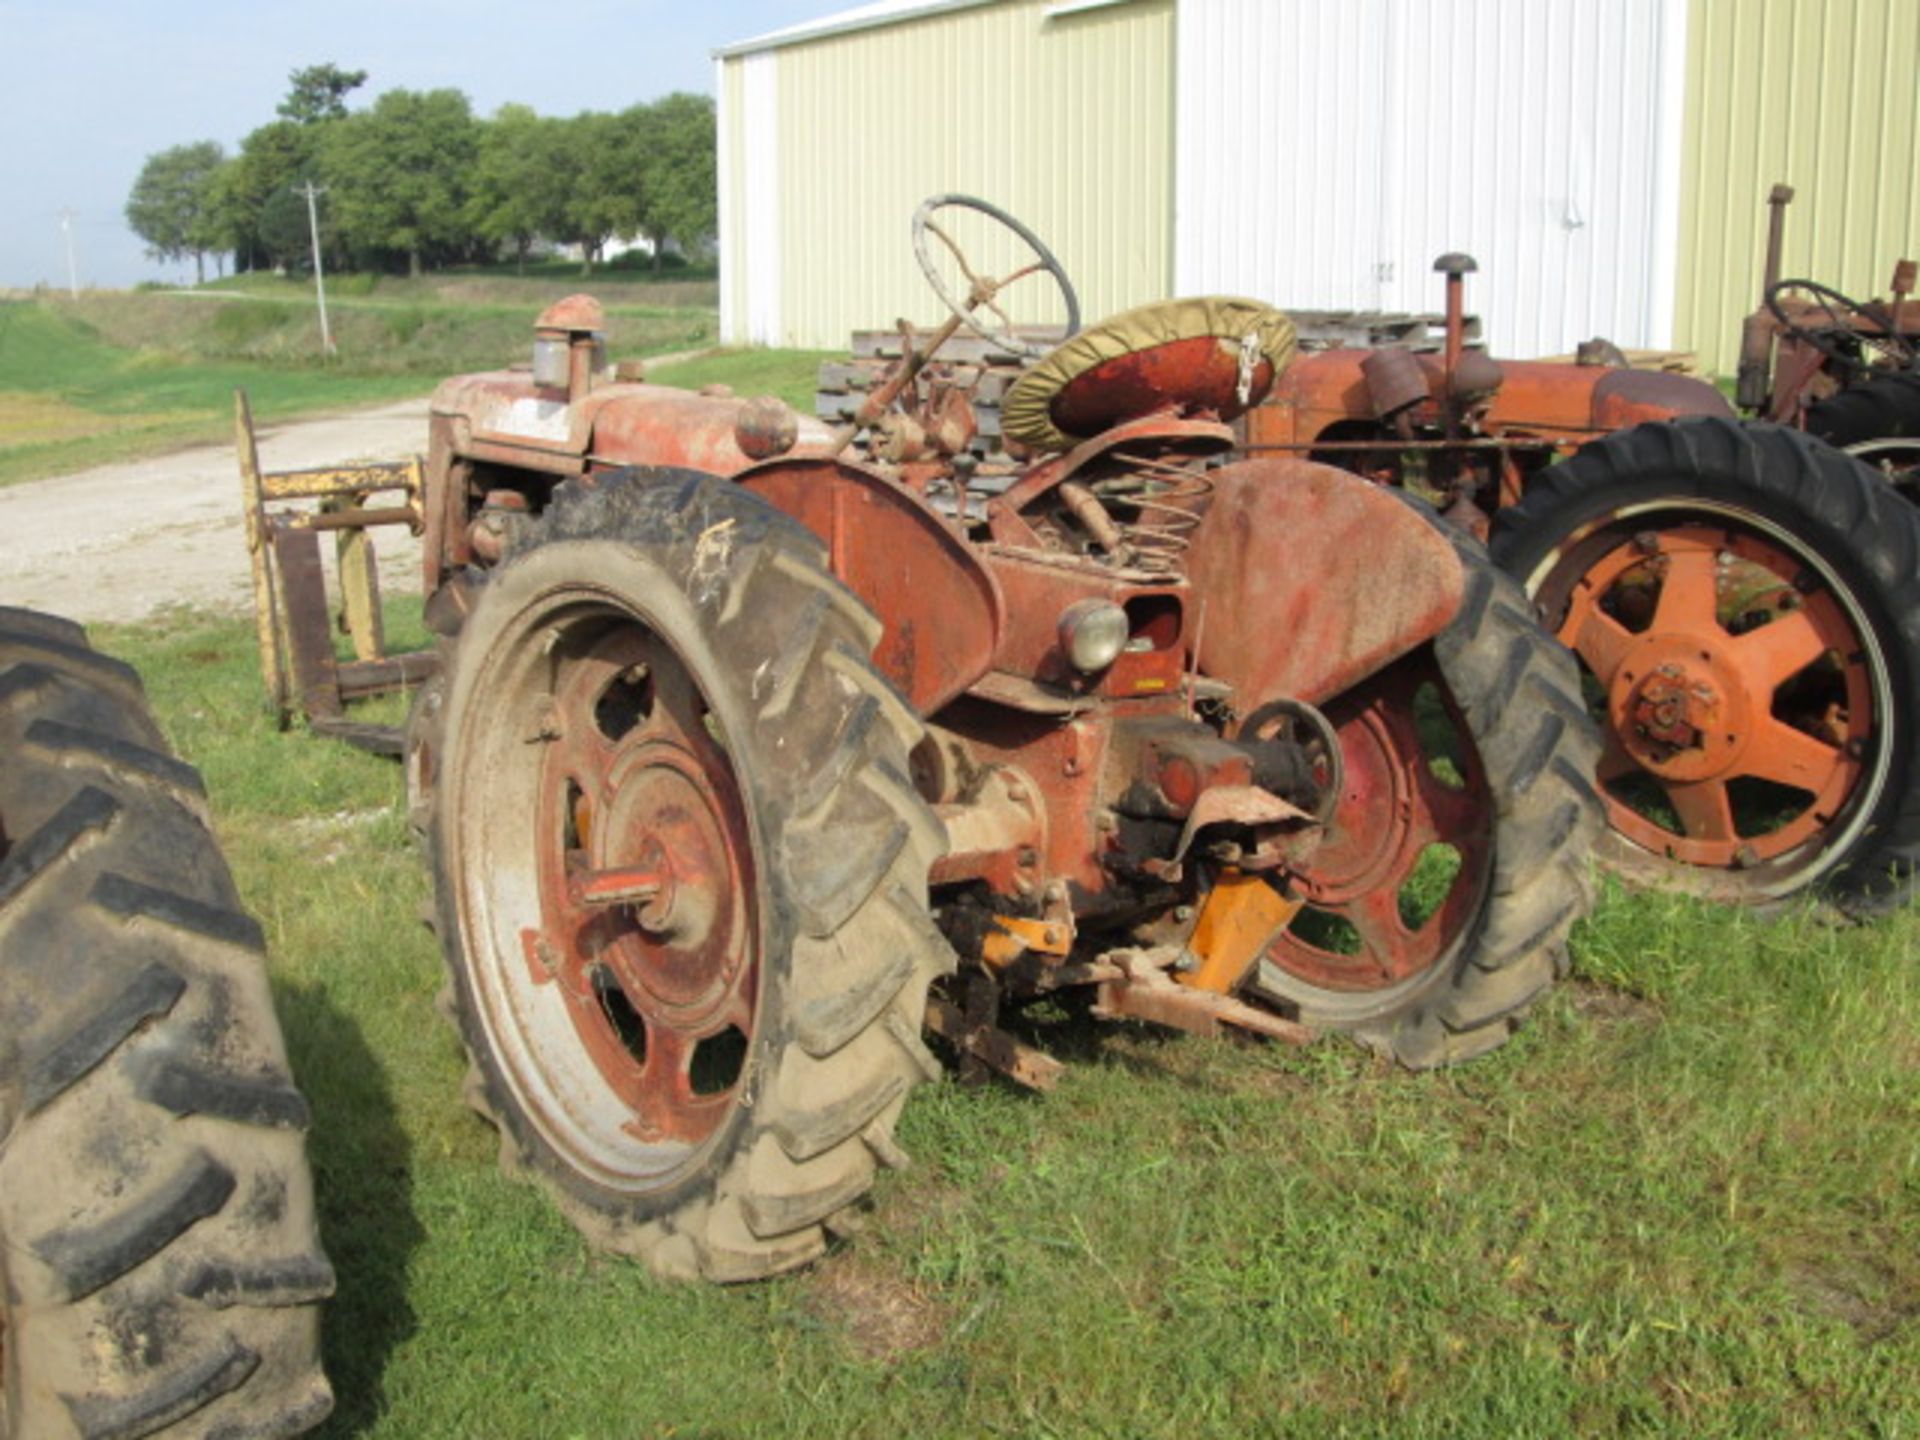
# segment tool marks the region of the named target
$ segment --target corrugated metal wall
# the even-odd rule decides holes
[[[1013,212],[1050,244],[1076,283],[1089,319],[1167,294],[1171,270],[1173,0],[1137,0],[1048,18],[1048,0],[1011,0],[722,61],[722,103],[731,122],[747,124],[742,70],[755,60],[773,67],[778,150],[771,209],[731,202],[723,229],[723,251],[752,254],[774,227],[778,236],[777,334],[750,334],[749,315],[762,313],[753,276],[729,260],[724,334],[730,339],[838,349],[854,329],[888,325],[900,317],[933,324],[945,316],[911,258],[909,222],[916,205],[931,193],[958,191],[979,195]],[[1017,251],[993,246],[985,230],[961,224],[969,251],[989,273],[1011,268]],[[1033,278],[1007,294],[1015,319],[1050,319],[1046,284]],[[733,144],[722,186],[741,198],[747,189],[750,139]]]
[[[1500,353],[1524,356],[1559,352],[1598,332],[1631,347],[1669,344],[1687,0],[1179,0],[1176,280],[1181,292],[1236,290],[1286,306],[1438,309],[1442,291],[1430,263],[1445,250],[1466,250],[1480,262],[1469,296]]]
[[[1735,369],[1740,321],[1758,302],[1765,248],[1765,197],[1772,183],[1783,180],[1796,188],[1784,242],[1784,274],[1820,280],[1858,298],[1886,294],[1895,260],[1920,251],[1920,0],[1694,0],[1688,81],[1676,343],[1700,351],[1704,362],[1723,374]]]

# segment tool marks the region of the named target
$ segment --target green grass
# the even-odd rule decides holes
[[[305,282],[254,274],[197,292],[102,292],[69,299],[0,300],[0,485],[204,442],[221,442],[229,433],[233,388],[248,388],[257,419],[266,422],[423,395],[443,376],[506,366],[528,357],[533,318],[550,302],[583,287],[597,291],[605,304],[609,350],[615,359],[705,350],[715,342],[715,283],[677,270],[659,281],[619,270],[592,277],[508,277],[458,272],[416,280],[339,276],[329,306],[336,356],[323,361],[311,287]]]
[[[154,350],[133,350],[111,344],[77,316],[44,304],[0,302],[0,485],[224,436],[229,430],[233,388],[246,385],[261,420],[390,401],[423,390],[415,377],[259,366],[230,360],[184,361]]]
[[[1920,1435],[1920,929],[1913,914],[1845,931],[1798,912],[1776,922],[1611,887],[1575,937],[1577,972],[1509,1048],[1457,1072],[1409,1076],[1330,1039],[1306,1051],[1178,1037],[1062,1016],[1036,1024],[1036,1040],[1072,1063],[1052,1097],[942,1084],[915,1096],[900,1130],[916,1166],[882,1179],[868,1231],[804,1275],[734,1290],[671,1287],[587,1247],[537,1191],[498,1172],[494,1134],[460,1104],[460,1050],[431,1003],[441,978],[436,944],[417,919],[429,886],[405,830],[398,767],[265,723],[246,625],[187,616],[97,638],[142,668],[165,724],[206,778],[241,889],[266,925],[289,1048],[316,1115],[311,1140],[326,1242],[340,1273],[326,1349],[341,1408],[325,1434],[394,1437],[1444,1435]]]
[[[819,365],[826,360],[844,358],[832,352],[759,349],[755,350],[723,350],[673,364],[647,368],[647,379],[666,384],[695,389],[711,384],[725,384],[740,396],[776,395],[804,415],[813,415]]]

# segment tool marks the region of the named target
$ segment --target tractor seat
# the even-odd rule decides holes
[[[1157,302],[1125,312],[1068,339],[1020,377],[1006,392],[1002,406],[1003,434],[1036,452],[1062,452],[1120,423],[1172,408],[1184,413],[1206,411],[1230,422],[1260,401],[1296,352],[1296,327],[1284,313],[1260,302],[1226,297],[1198,297]]]

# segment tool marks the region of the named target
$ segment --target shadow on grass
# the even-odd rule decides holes
[[[413,1209],[410,1147],[400,1124],[386,1070],[367,1045],[357,1022],[334,1004],[321,986],[295,984],[276,987],[276,997],[295,1072],[315,1115],[308,1141],[323,1242],[336,1271],[337,1289],[323,1320],[323,1361],[336,1396],[336,1409],[322,1435],[356,1435],[371,1425],[386,1409],[382,1378],[392,1353],[417,1327],[407,1292],[408,1263],[426,1234]]]
[[[1181,1032],[1166,1027],[1099,1017],[1092,1012],[1092,987],[1061,991],[1026,1005],[1007,1003],[1000,1016],[1001,1027],[1016,1039],[1069,1066],[1115,1066],[1142,1077],[1175,1078],[1186,1068],[1166,1061],[1167,1047],[1183,1039]],[[1033,1094],[1024,1087],[1006,1082],[1016,1093]]]

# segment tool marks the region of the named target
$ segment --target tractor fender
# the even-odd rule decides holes
[[[831,570],[880,620],[884,630],[871,655],[878,670],[901,691],[918,714],[928,717],[986,674],[1005,627],[1005,604],[999,583],[974,549],[921,499],[878,472],[853,463],[824,457],[789,456],[761,463],[735,475],[736,482],[802,523],[828,546]]]
[[[1689,415],[1711,415],[1734,420],[1735,412],[1724,396],[1710,383],[1688,376],[1656,371],[1609,368],[1593,388],[1591,421],[1596,430],[1609,432],[1649,421],[1666,421]]]
[[[1200,620],[1199,669],[1232,686],[1242,714],[1281,696],[1318,703],[1345,690],[1441,632],[1460,609],[1465,573],[1446,536],[1401,495],[1333,467],[1295,459],[1254,459],[1212,472],[1217,494],[1194,536],[1188,574],[1206,610]]]

